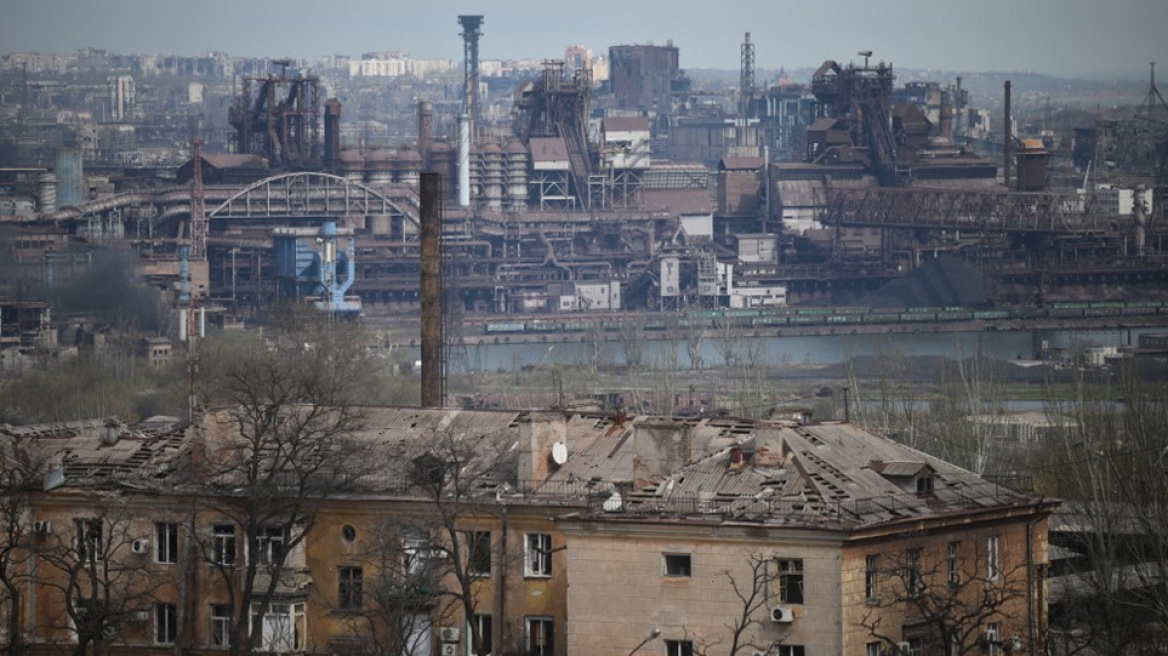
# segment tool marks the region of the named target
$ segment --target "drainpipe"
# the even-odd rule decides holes
[[[1029,654],[1037,654],[1036,643],[1036,634],[1034,604],[1033,541],[1033,527],[1041,518],[1036,518],[1026,523],[1027,593],[1027,622],[1028,630]]]
[[[508,508],[505,501],[501,509],[501,532],[500,551],[499,584],[496,593],[499,622],[499,629],[490,653],[495,654],[503,652],[503,645],[508,644],[505,639],[505,634],[510,623],[506,620],[505,608],[508,561],[507,555],[508,533]]]

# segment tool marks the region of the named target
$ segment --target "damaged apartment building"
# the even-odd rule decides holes
[[[5,497],[14,522],[2,537],[18,556],[5,565],[21,592],[2,604],[17,630],[2,635],[38,655],[92,646],[109,654],[240,651],[334,654],[688,654],[738,644],[741,652],[806,656],[938,653],[947,645],[1019,654],[1043,654],[1047,519],[1055,503],[1006,490],[964,470],[851,425],[710,417],[688,420],[618,414],[386,408],[295,408],[275,430],[262,429],[245,408],[209,410],[191,425],[149,430],[103,421],[0,429],[0,452],[13,479],[28,482]]]

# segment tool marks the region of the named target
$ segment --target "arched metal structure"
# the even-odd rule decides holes
[[[280,217],[301,217],[389,216],[413,224],[415,234],[419,226],[417,192],[404,186],[393,187],[398,196],[390,197],[364,184],[331,174],[315,172],[297,172],[281,174],[258,181],[233,194],[208,214],[208,219],[264,219]]]

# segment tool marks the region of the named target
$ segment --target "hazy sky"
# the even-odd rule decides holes
[[[396,50],[418,57],[462,58],[457,14],[484,14],[481,58],[562,58],[565,45],[579,42],[601,53],[613,44],[674,42],[680,49],[682,68],[737,68],[743,32],[752,31],[758,68],[818,66],[824,59],[851,60],[865,48],[900,67],[969,71],[1037,72],[1059,75],[1147,76],[1147,61],[1158,60],[1168,70],[1168,0],[690,0],[578,0],[571,2],[545,0],[219,0],[0,0],[0,49],[4,51],[70,52],[89,46],[116,52],[195,54],[214,50],[247,56],[287,56],[313,58],[324,55]]]

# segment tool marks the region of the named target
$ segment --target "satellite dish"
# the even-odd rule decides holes
[[[555,464],[562,465],[567,462],[568,452],[564,442],[556,442],[552,448],[552,459]]]

